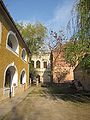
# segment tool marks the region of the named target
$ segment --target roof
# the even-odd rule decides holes
[[[26,44],[21,34],[17,28],[13,19],[7,9],[3,1],[1,0],[0,1],[1,7],[2,7],[6,14],[6,15],[10,21],[17,33],[20,37],[27,51],[27,52],[31,54],[31,53]]]

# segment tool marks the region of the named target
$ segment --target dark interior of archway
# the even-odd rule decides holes
[[[37,77],[39,84],[40,82],[40,76],[38,74],[37,76],[36,79]]]
[[[25,73],[25,71],[23,71],[20,78],[20,84],[23,84],[23,80]]]
[[[20,84],[22,84],[22,77],[23,79],[22,73],[20,79]]]
[[[10,87],[11,81],[11,73],[9,69],[6,71],[5,80],[5,87]]]

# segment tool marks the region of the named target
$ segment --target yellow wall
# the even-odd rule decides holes
[[[27,79],[26,77],[27,80],[27,84],[28,83],[29,75],[28,62],[23,61],[21,58],[22,49],[24,48],[23,43],[20,42],[20,40],[18,40],[19,42],[19,56],[15,54],[6,48],[6,44],[7,36],[8,32],[11,31],[15,32],[13,27],[11,27],[8,21],[5,21],[7,20],[3,18],[5,18],[2,14],[2,17],[0,13],[0,20],[2,24],[2,37],[0,47],[0,88],[2,88],[4,83],[4,72],[7,66],[12,63],[14,62],[14,65],[17,67],[18,71],[18,86],[20,83],[20,74],[23,68],[24,69],[25,67]],[[29,59],[29,57],[26,58]]]

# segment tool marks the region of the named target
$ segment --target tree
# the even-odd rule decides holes
[[[90,39],[90,0],[79,0],[79,1],[76,5],[77,19],[77,26],[79,31],[78,34],[79,39],[87,39],[85,40]]]
[[[22,23],[16,23],[17,26],[25,41],[25,42],[30,50],[33,56],[34,53],[38,53],[42,48],[42,47],[44,44],[44,39],[45,39],[47,35],[47,31],[46,27],[42,24],[40,23],[36,23],[33,25],[29,23],[30,24],[25,25],[21,22]],[[31,59],[30,58],[29,70],[30,76],[31,74],[34,78],[36,74],[36,72],[33,66]]]
[[[36,23],[33,25],[29,23],[30,24],[25,25],[22,23],[17,23],[17,26],[23,37],[25,41],[25,42],[30,50],[32,54],[37,52],[41,49],[44,44],[44,39],[45,39],[47,35],[47,31],[46,27],[42,24],[40,23]]]
[[[90,54],[90,7],[89,3],[90,5],[90,0],[79,0],[79,1],[76,5],[77,21],[77,26],[78,30],[76,34],[71,38],[69,42],[66,43],[64,51],[65,51],[65,57],[68,62],[73,66],[74,66],[79,62],[82,60],[85,55],[86,54]]]
[[[78,4],[76,5],[77,17],[77,22],[78,26],[77,24],[78,30],[77,35],[79,40],[81,41],[84,47],[84,51],[89,52],[90,52],[89,48],[90,50],[90,0],[79,0]]]
[[[82,48],[82,44],[79,43],[79,41],[75,41],[71,40],[67,42],[64,46],[64,55],[67,62],[71,64],[71,66],[75,66],[78,62],[79,61],[80,61],[84,53],[83,52]]]
[[[49,47],[51,51],[51,82],[52,84],[54,80],[58,82],[58,83],[63,82],[65,78],[67,75],[68,74],[69,74],[70,69],[67,67],[66,69],[66,66],[69,66],[69,64],[67,65],[63,55],[64,53],[63,54],[63,49],[66,39],[64,34],[62,30],[58,31],[60,32],[51,31],[50,33],[49,46]]]

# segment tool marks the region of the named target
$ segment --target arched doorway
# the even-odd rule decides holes
[[[5,80],[5,87],[9,87],[10,89],[11,83],[11,71],[9,69],[6,71]]]
[[[38,81],[39,84],[40,82],[40,75],[37,75],[36,77]]]
[[[26,84],[26,71],[24,69],[21,73],[20,80],[20,84]]]
[[[6,93],[9,94],[10,92],[14,94],[14,87],[17,86],[18,80],[18,75],[17,68],[16,67],[11,65],[12,66],[9,65],[6,69],[4,74],[5,76],[4,80],[5,79],[4,85],[5,95]]]

